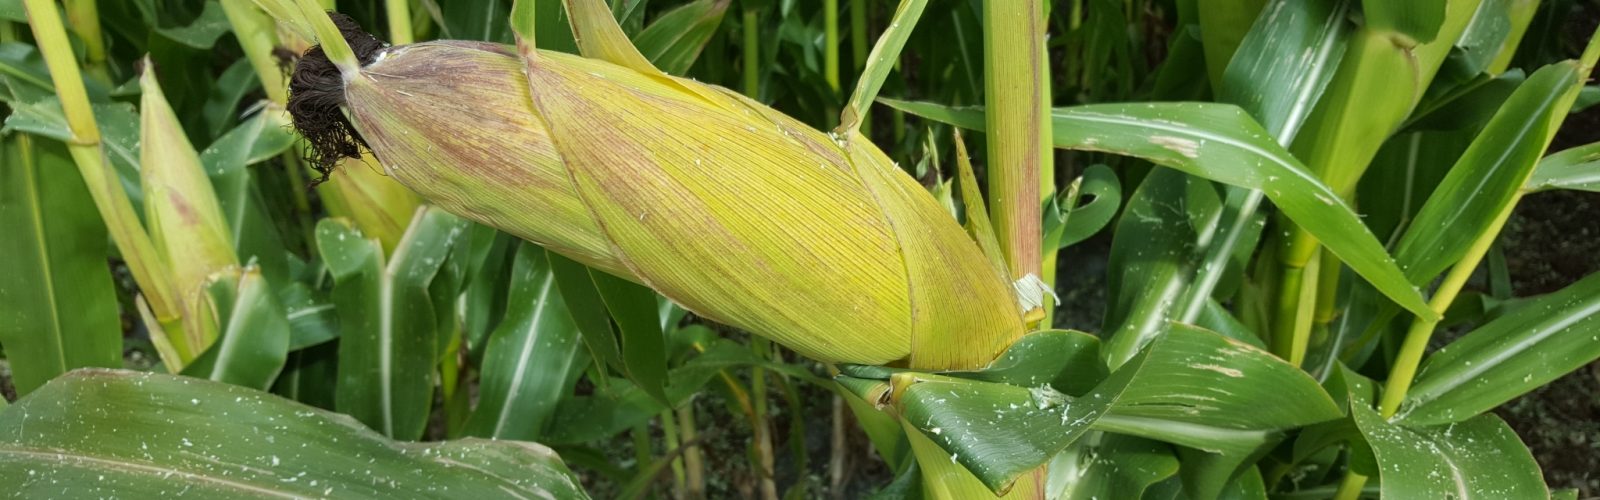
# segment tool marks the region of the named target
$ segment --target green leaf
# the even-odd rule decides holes
[[[1463,336],[1431,355],[1421,369],[1395,421],[1410,425],[1435,425],[1461,421],[1489,410],[1520,395],[1544,385],[1600,357],[1600,274],[1593,274],[1557,292],[1537,298]]]
[[[153,30],[172,40],[195,49],[207,50],[212,48],[218,38],[230,32],[231,28],[220,4],[216,1],[206,1],[200,15],[190,23],[183,26],[168,28],[157,27]]]
[[[451,0],[439,2],[443,19],[441,25],[444,38],[509,43],[513,41],[510,26],[506,21],[509,15],[511,2],[504,0]],[[540,29],[545,27],[544,19],[551,16],[542,15],[538,19]],[[543,42],[543,33],[551,30],[539,29],[537,34]],[[538,4],[560,3],[553,1],[542,1]],[[565,26],[554,25],[564,30]]]
[[[1220,88],[1224,72],[1247,34],[1253,31],[1252,26],[1261,15],[1265,10],[1266,0],[1211,0],[1206,2],[1205,8],[1196,10],[1194,17],[1198,22],[1200,38],[1204,49],[1204,62],[1213,88]]]
[[[648,421],[667,408],[643,390],[627,380],[613,379],[608,387],[596,390],[594,395],[571,397],[562,401],[549,428],[549,434],[540,439],[552,444],[578,444],[606,438]],[[700,391],[707,382],[721,370],[754,366],[824,387],[833,387],[828,382],[813,375],[806,369],[797,365],[775,363],[756,358],[749,348],[727,340],[707,346],[704,352],[672,370],[670,377],[672,382],[664,390],[668,400],[674,407]]]
[[[16,494],[33,497],[82,498],[101,496],[166,497],[178,492],[210,498],[274,497],[457,498],[587,498],[577,479],[551,450],[532,442],[469,440],[419,444],[394,442],[362,427],[349,417],[305,406],[265,393],[233,385],[169,375],[107,370],[78,370],[56,380],[0,413],[0,480]]]
[[[891,376],[893,403],[906,423],[937,444],[993,491],[1003,490],[1020,475],[1050,460],[1090,429],[1161,440],[1235,457],[1246,455],[1277,439],[1283,430],[1340,418],[1339,409],[1310,376],[1265,351],[1197,328],[1173,324],[1144,351],[1117,370],[1085,396],[1074,398],[1045,385],[1021,386],[905,371]]]
[[[1426,96],[1417,109],[1402,127],[1403,130],[1444,130],[1479,129],[1498,111],[1505,101],[1528,78],[1521,69],[1514,69],[1492,78],[1479,74],[1477,79],[1463,83],[1438,96]]]
[[[558,289],[543,248],[524,243],[518,246],[512,268],[506,317],[490,335],[479,378],[478,404],[468,421],[465,433],[469,435],[499,439],[538,439],[562,398],[568,395],[588,362],[576,327]]]
[[[0,229],[6,236],[0,242],[0,318],[0,344],[4,347],[18,395],[25,395],[54,377],[75,368],[90,366],[119,367],[122,363],[122,339],[117,302],[107,260],[106,231],[83,182],[66,151],[55,142],[15,134],[0,140]]]
[[[901,53],[927,6],[927,0],[902,0],[896,8],[890,23],[875,42],[848,101],[841,115],[838,130],[858,130],[889,74],[897,65]]]
[[[1069,395],[1085,395],[1107,377],[1108,371],[1099,360],[1100,343],[1097,337],[1083,332],[1068,330],[1043,330],[1026,334],[1008,347],[1006,351],[981,370],[940,372],[940,375],[990,382],[1005,383],[1025,387],[1033,387],[1046,384]]]
[[[577,262],[553,252],[546,253],[560,293],[565,299],[570,314],[590,353],[600,365],[601,385],[605,384],[605,366],[623,370],[622,354],[616,336],[611,327],[608,313],[588,268]]]
[[[219,137],[200,153],[200,159],[215,191],[240,262],[256,262],[269,283],[280,287],[289,282],[287,250],[256,180],[256,173],[247,166],[279,156],[294,143],[295,136],[264,113],[259,113]]]
[[[240,118],[238,110],[240,102],[244,99],[246,94],[260,89],[260,82],[248,60],[242,58],[237,60],[217,77],[217,81],[204,105],[204,121],[213,135],[232,128]]]
[[[1412,427],[1388,422],[1366,404],[1352,404],[1353,418],[1374,452],[1380,472],[1382,498],[1451,498],[1461,500],[1521,498],[1549,498],[1538,464],[1512,429],[1495,415],[1483,415],[1452,424],[1424,427]]]
[[[951,461],[959,463],[991,490],[997,492],[1007,489],[1021,475],[1049,461],[1089,429],[1091,424],[1106,412],[1113,396],[1126,385],[1127,379],[1114,377],[1105,384],[1106,393],[1096,392],[1082,398],[1074,399],[1045,385],[1029,388],[1000,383],[981,382],[937,375],[907,372],[894,375],[892,381],[894,397],[892,403],[907,424],[949,454]]]
[[[1291,143],[1332,77],[1347,47],[1350,28],[1346,20],[1349,2],[1341,0],[1272,0],[1265,8],[1241,43],[1224,73],[1216,101],[1236,104],[1256,119],[1283,144]]]
[[[262,276],[259,268],[253,266],[240,270],[235,268],[218,273],[206,284],[204,293],[218,323],[219,338],[200,356],[183,369],[185,375],[263,390],[269,389],[286,362],[290,337],[290,325],[284,310]]]
[[[1399,1],[1377,0],[1362,0],[1362,10],[1367,29],[1382,32],[1387,32],[1405,38],[1405,42],[1396,42],[1406,48],[1431,41],[1436,37],[1444,21],[1446,0],[1417,0]]]
[[[1095,424],[1096,429],[1158,439],[1214,453],[1247,454],[1260,445],[1276,439],[1278,432],[1339,418],[1342,413],[1316,381],[1303,372],[1266,351],[1199,328],[1171,323],[1167,332],[1150,344],[1146,352],[1111,375],[1114,380],[1126,370],[1134,370],[1134,380],[1118,397],[1110,412]]]
[[[433,367],[438,357],[438,315],[453,314],[453,310],[437,311],[429,286],[467,226],[463,220],[432,206],[419,210],[387,265],[377,240],[365,238],[344,220],[326,219],[317,225],[317,245],[335,281],[334,298],[341,326],[337,409],[352,415],[386,435],[404,439],[416,439],[423,434],[432,400]]]
[[[21,0],[0,0],[0,19],[22,23],[27,23],[27,19],[26,12],[21,3]]]
[[[1118,498],[1138,498],[1152,485],[1177,473],[1179,464],[1168,445],[1157,441],[1117,434],[1091,433],[1058,455],[1050,462],[1047,489],[1051,498],[1073,499]]]
[[[1595,192],[1600,192],[1600,142],[1568,149],[1548,156],[1540,161],[1524,189],[1529,192],[1538,192],[1557,189],[1568,189]]]
[[[278,288],[279,301],[284,307],[291,333],[289,351],[296,351],[325,343],[337,338],[339,334],[338,318],[335,306],[326,296],[313,291],[303,283],[292,282]]]
[[[95,102],[90,105],[101,135],[101,146],[114,169],[133,206],[143,206],[143,197],[140,185],[139,165],[140,159],[140,126],[139,115],[132,104],[120,102]],[[59,99],[52,95],[38,102],[15,104],[0,131],[0,136],[15,131],[24,132],[63,142],[72,141],[72,136],[63,113]]]
[[[1083,174],[1068,190],[1053,198],[1049,206],[1044,210],[1045,216],[1042,226],[1046,241],[1056,241],[1055,248],[1065,248],[1089,238],[1107,226],[1118,212],[1122,201],[1122,188],[1120,181],[1109,167],[1097,163],[1085,169]],[[1084,196],[1089,196],[1089,201],[1077,204]]]
[[[10,94],[0,93],[0,100],[10,100],[11,104],[24,103],[35,103],[55,96],[52,79],[36,47],[21,42],[0,42],[0,84],[0,91],[9,90]],[[111,91],[106,85],[92,78],[84,78],[84,85],[91,102],[98,103],[109,102]],[[25,18],[21,23],[26,24]]]
[[[1107,364],[1114,369],[1135,356],[1151,341],[1166,330],[1166,322],[1177,320],[1175,307],[1187,287],[1198,264],[1196,242],[1202,234],[1210,234],[1221,207],[1212,183],[1176,171],[1163,169],[1151,172],[1130,199],[1124,217],[1119,221],[1113,241],[1109,266],[1108,305],[1103,327],[1109,337],[1103,354]]]
[[[1231,105],[1208,103],[1144,103],[1140,104],[1097,104],[1055,109],[1054,114],[1054,140],[1057,148],[1099,151],[1134,156],[1216,182],[1263,191],[1281,211],[1316,237],[1323,245],[1392,300],[1421,317],[1430,318],[1438,316],[1428,308],[1420,292],[1411,284],[1349,205],[1313,175],[1239,108]],[[965,128],[982,130],[982,110],[883,99],[890,107]]]
[[[667,74],[683,76],[698,58],[702,50],[720,25],[731,0],[696,0],[676,7],[662,14],[647,27],[631,39],[645,57]]]
[[[620,335],[623,365],[630,380],[660,402],[665,404],[668,400],[663,388],[670,382],[666,364],[665,340],[658,310],[656,294],[648,288],[591,268],[589,272],[597,291],[618,328]]]
[[[1497,227],[1495,222],[1514,202],[1550,139],[1549,124],[1568,91],[1579,81],[1576,64],[1563,63],[1545,67],[1534,74],[1515,91],[1463,154],[1419,211],[1414,221],[1397,246],[1395,254],[1412,284],[1425,284],[1465,256],[1482,233]]]

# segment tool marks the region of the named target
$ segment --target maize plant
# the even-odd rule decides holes
[[[1519,203],[1599,193],[1600,139],[1592,129],[1600,6],[1550,0],[1116,0],[941,2],[824,2],[524,0],[407,1],[231,0],[152,2],[0,1],[0,223],[15,235],[0,246],[0,338],[16,398],[0,411],[0,475],[24,497],[158,496],[669,498],[1575,498],[1597,492],[1554,473],[1566,466],[1493,410],[1600,359],[1600,260],[1542,294],[1517,294]]]

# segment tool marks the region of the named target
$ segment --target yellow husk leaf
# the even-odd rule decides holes
[[[434,42],[390,49],[346,85],[351,118],[392,176],[445,209],[508,231],[603,270],[648,285],[697,314],[769,337],[809,357],[834,362],[881,364],[899,361],[927,370],[988,362],[1024,330],[1010,287],[956,222],[923,189],[860,135],[841,142],[725,89],[558,53],[541,53],[524,61],[500,46],[459,42]],[[913,344],[937,346],[910,358]]]

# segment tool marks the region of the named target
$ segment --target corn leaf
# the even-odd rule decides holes
[[[194,49],[209,50],[215,45],[217,39],[231,30],[231,26],[228,22],[221,7],[220,2],[205,2],[199,15],[193,21],[186,25],[169,27],[156,27],[154,31],[169,39]]]
[[[644,286],[598,271],[590,269],[590,275],[594,282],[595,288],[618,328],[623,364],[630,380],[661,403],[668,403],[665,387],[670,381],[666,363],[666,353],[664,335],[658,312],[656,295]]]
[[[1445,18],[1447,0],[1419,0],[1396,2],[1381,0],[1362,0],[1362,10],[1367,29],[1392,33],[1406,38],[1410,45],[1430,42],[1438,35]]]
[[[562,398],[569,393],[588,362],[578,331],[559,289],[544,250],[531,244],[519,244],[515,253],[506,316],[490,335],[480,375],[479,402],[467,423],[466,434],[474,436],[501,439],[538,439]]]
[[[15,134],[0,140],[0,229],[6,236],[0,242],[0,296],[0,345],[4,346],[18,396],[24,396],[56,376],[78,367],[121,367],[121,326],[117,316],[117,302],[107,261],[106,233],[83,182],[63,148],[54,142]]]
[[[1100,343],[1098,337],[1082,332],[1067,330],[1043,330],[1030,333],[1018,339],[999,357],[980,370],[939,372],[943,375],[967,379],[1010,384],[1025,387],[1047,384],[1069,395],[1083,395],[1094,389],[1109,373],[1104,364],[1099,362]]]
[[[302,282],[291,282],[278,288],[278,297],[284,308],[291,332],[289,350],[294,351],[322,344],[336,339],[339,335],[338,318],[334,305],[324,294],[314,291]]]
[[[1272,0],[1264,9],[1241,43],[1223,75],[1216,100],[1241,106],[1282,144],[1291,143],[1332,77],[1348,45],[1349,25],[1344,20],[1348,12],[1349,1],[1344,0]]]
[[[1201,44],[1204,49],[1204,61],[1212,88],[1221,90],[1224,72],[1245,38],[1254,31],[1252,26],[1264,11],[1266,0],[1208,0],[1204,7],[1196,9]]]
[[[101,148],[117,176],[131,203],[135,206],[143,206],[143,195],[139,180],[140,136],[139,115],[132,104],[117,102],[94,102],[90,105],[101,135]],[[0,132],[6,134],[15,131],[28,133],[63,142],[73,139],[59,99],[52,95],[39,101],[15,103]]]
[[[265,497],[317,497],[496,498],[510,495],[531,498],[587,498],[576,478],[552,451],[535,443],[473,439],[421,444],[390,441],[348,418],[243,387],[170,375],[107,370],[79,370],[64,376],[0,413],[0,481],[22,496],[75,498],[102,496],[163,497],[179,492],[212,498]]]
[[[992,383],[908,372],[896,375],[892,380],[895,395],[893,402],[910,431],[937,444],[949,456],[948,460],[959,463],[992,491],[999,492],[1009,488],[1018,477],[1045,463],[1088,430],[1091,424],[1107,411],[1109,401],[1097,393],[1075,400],[1046,386],[1030,388],[1001,383]],[[1123,385],[1106,385],[1107,391],[1121,389]],[[1107,384],[1127,384],[1123,378]]]
[[[606,366],[625,371],[617,337],[611,326],[610,318],[589,269],[577,262],[553,252],[546,252],[557,285],[576,327],[581,334],[590,354],[597,360],[602,369],[598,371],[601,385],[606,383]]]
[[[633,43],[645,57],[667,74],[683,76],[698,58],[700,54],[721,23],[731,0],[696,0],[676,7],[661,15],[646,28],[633,37]]]
[[[562,0],[570,19],[572,31],[583,56],[602,60],[626,67],[647,75],[665,75],[634,46],[618,23],[604,0]]]
[[[1049,481],[1046,489],[1051,498],[1080,499],[1139,497],[1152,485],[1175,475],[1180,467],[1168,444],[1132,436],[1092,432],[1051,460],[1049,467]]]
[[[554,445],[580,444],[610,437],[647,422],[668,408],[641,388],[624,379],[612,379],[606,388],[596,390],[593,395],[572,397],[562,400],[542,441]],[[823,387],[833,387],[828,382],[813,375],[805,368],[798,365],[776,363],[756,358],[748,347],[724,340],[705,346],[705,351],[673,369],[670,375],[671,382],[664,389],[668,402],[676,406],[701,391],[705,384],[722,370],[755,366]]]
[[[432,401],[433,367],[438,358],[438,315],[454,311],[437,311],[429,286],[465,229],[465,221],[431,206],[419,211],[394,254],[386,263],[379,245],[342,220],[327,219],[317,225],[317,246],[335,280],[334,299],[340,322],[339,378],[337,391],[339,411],[351,414],[386,435],[415,440],[422,435]]]
[[[1421,369],[1396,421],[1408,425],[1432,425],[1458,422],[1477,415],[1562,376],[1600,357],[1600,282],[1600,274],[1593,274],[1559,291],[1537,298],[1482,326],[1431,355]]]
[[[1135,356],[1150,342],[1166,330],[1166,323],[1177,319],[1173,307],[1189,286],[1199,265],[1195,242],[1203,235],[1211,232],[1219,219],[1221,207],[1217,193],[1210,182],[1172,170],[1163,169],[1150,172],[1133,195],[1116,229],[1108,267],[1108,303],[1103,328],[1109,337],[1103,354],[1107,364],[1114,369]]]
[[[500,43],[509,43],[513,41],[511,27],[506,21],[511,3],[503,0],[451,0],[439,2],[443,34],[445,39],[488,41]],[[539,16],[540,29],[536,34],[542,37],[546,25],[545,16]],[[555,10],[560,13],[559,1],[541,1],[536,4],[555,4]],[[566,28],[561,24],[553,24],[557,28]]]
[[[219,137],[199,155],[215,191],[240,263],[256,262],[260,266],[264,277],[276,286],[287,283],[289,276],[286,249],[252,171],[246,167],[278,156],[294,144],[295,136],[265,113],[258,113]]]
[[[899,60],[899,56],[927,5],[927,0],[901,0],[889,25],[879,36],[862,69],[856,85],[841,116],[838,131],[857,131],[862,123],[884,82]]]
[[[1122,187],[1120,181],[1109,167],[1099,164],[1089,166],[1069,190],[1054,197],[1046,208],[1042,227],[1045,235],[1045,248],[1055,248],[1062,249],[1087,239],[1106,227],[1116,215],[1122,204]],[[1088,201],[1076,203],[1086,197]]]
[[[1339,409],[1312,377],[1265,351],[1202,329],[1171,323],[1167,332],[1150,344],[1146,351],[1113,374],[1111,380],[1118,378],[1124,370],[1134,370],[1135,381],[1119,394],[1109,413],[1094,424],[1096,429],[1156,439],[1224,455],[1244,455],[1277,438],[1280,431],[1340,418]]]
[[[1239,108],[1230,105],[1203,103],[1156,103],[1147,104],[1100,104],[1055,109],[1055,145],[1060,148],[1102,151],[1135,156],[1200,177],[1230,185],[1262,190],[1282,211],[1306,229],[1351,268],[1400,305],[1422,317],[1434,317],[1422,297],[1351,208],[1271,138]],[[884,99],[892,107],[927,118],[971,129],[982,130],[982,110]]]
[[[1514,92],[1445,177],[1417,214],[1416,218],[1396,248],[1396,255],[1412,284],[1425,284],[1464,256],[1483,232],[1491,229],[1504,211],[1508,210],[1536,165],[1551,136],[1549,129],[1552,117],[1562,112],[1563,96],[1580,81],[1576,63],[1563,63],[1545,67],[1534,74]]]
[[[219,338],[209,349],[184,368],[184,375],[263,390],[270,388],[286,361],[291,333],[285,312],[257,267],[234,268],[215,274],[205,287],[205,298],[219,325]]]
[[[336,405],[336,384],[327,381],[337,380],[338,341],[337,340],[290,352],[283,371],[274,385],[272,392],[302,403],[331,411]]]
[[[1575,147],[1546,157],[1540,161],[1524,189],[1529,192],[1538,192],[1557,189],[1568,189],[1595,192],[1600,192],[1600,143],[1592,143],[1587,145]]]
[[[1518,498],[1548,498],[1549,494],[1538,465],[1512,429],[1495,415],[1483,415],[1448,425],[1414,427],[1388,422],[1366,404],[1351,404],[1351,410],[1355,421],[1375,455],[1380,473],[1381,497],[1386,498],[1452,498],[1462,500]]]
[[[1238,458],[1278,438],[1279,431],[1339,418],[1339,409],[1313,379],[1267,352],[1200,329],[1173,324],[1165,334],[1082,397],[1073,397],[1037,380],[1027,386],[905,371],[891,376],[893,403],[910,427],[939,446],[993,491],[1004,490],[1019,476],[1050,460],[1091,428],[1170,442]],[[1018,355],[1053,355],[1035,352]]]

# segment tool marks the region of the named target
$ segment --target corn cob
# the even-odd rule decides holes
[[[772,338],[804,355],[824,361],[874,364],[899,363],[926,370],[986,363],[1024,332],[1018,303],[1005,276],[924,189],[859,134],[834,138],[726,89],[560,53],[540,52],[525,59],[509,46],[448,40],[374,49],[373,40],[344,21],[341,30],[363,64],[357,71],[307,55],[297,68],[289,107],[325,160],[350,155],[357,140],[367,145],[391,177],[447,210],[509,232],[593,267],[647,285],[699,315]]]

